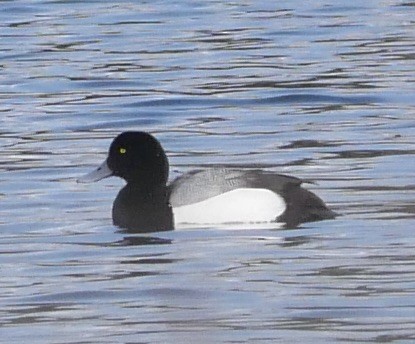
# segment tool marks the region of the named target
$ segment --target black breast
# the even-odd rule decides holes
[[[131,232],[140,233],[159,231],[174,230],[173,215],[172,210],[168,200],[166,189],[146,191],[141,188],[138,189],[128,183],[118,194],[113,204],[112,215],[114,225],[124,228]]]

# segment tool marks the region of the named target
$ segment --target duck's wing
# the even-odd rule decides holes
[[[285,222],[288,228],[296,228],[300,223],[313,221],[317,221],[325,219],[332,219],[339,215],[328,208],[323,200],[315,194],[308,190],[300,187],[295,187],[293,188],[288,188],[282,195],[287,203],[287,207],[285,212],[277,218],[277,222]]]
[[[301,187],[302,180],[294,177],[276,174],[269,172],[264,172],[260,174],[255,173],[253,179],[258,186],[263,188],[270,189],[284,198],[286,205],[286,209],[283,214],[276,219],[277,222],[285,222],[287,226],[293,228],[304,222],[315,221],[334,218],[338,215],[328,208],[323,200],[315,194],[308,190]]]
[[[226,192],[241,188],[266,188],[282,194],[287,187],[292,186],[299,186],[302,182],[300,179],[284,175],[255,170],[237,170],[222,168],[214,168],[210,169],[193,171],[185,174],[179,177],[172,182],[169,187],[169,196],[170,204],[174,207],[178,207],[199,202]]]

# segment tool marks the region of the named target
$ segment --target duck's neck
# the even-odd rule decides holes
[[[139,198],[155,198],[164,197],[167,192],[167,187],[165,183],[161,182],[157,184],[151,183],[144,183],[140,181],[135,181],[133,182],[128,182],[120,192],[121,193],[122,191],[130,197]]]
[[[117,171],[115,166],[115,175],[120,177],[124,179],[130,187],[148,189],[156,189],[161,188],[166,186],[168,180],[169,170],[169,166],[167,158],[165,154],[161,154],[153,161],[149,161],[145,163],[146,167],[145,169],[138,165],[133,165],[126,169],[121,171]]]

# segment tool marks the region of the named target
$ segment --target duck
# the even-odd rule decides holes
[[[302,186],[304,180],[291,176],[258,169],[242,169],[226,167],[216,167],[193,170],[177,177],[169,184],[169,162],[165,151],[160,143],[152,134],[142,131],[126,131],[118,135],[110,145],[107,158],[98,168],[78,179],[80,183],[95,182],[111,176],[121,177],[127,183],[119,192],[113,203],[112,212],[113,224],[121,228],[140,233],[174,230],[182,225],[208,225],[256,223],[281,223],[288,228],[294,228],[305,222],[333,219],[337,214],[328,208],[322,199]]]

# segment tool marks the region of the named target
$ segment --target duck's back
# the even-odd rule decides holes
[[[302,181],[298,178],[257,170],[238,170],[222,168],[213,168],[205,170],[190,172],[176,179],[169,187],[169,199],[172,206],[176,222],[202,222],[207,223],[230,222],[286,222],[290,227],[302,222],[334,217],[334,213],[330,211],[319,197],[301,187]]]

